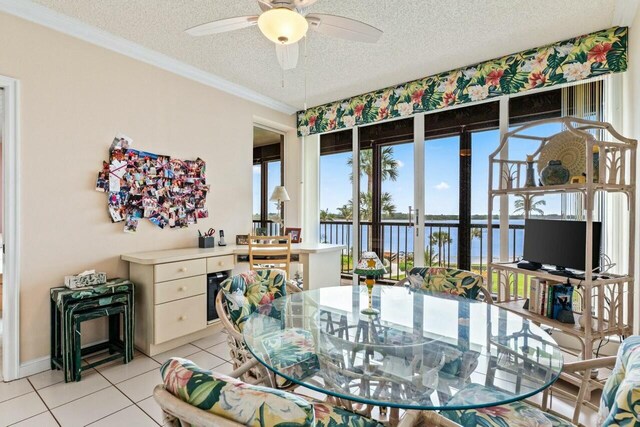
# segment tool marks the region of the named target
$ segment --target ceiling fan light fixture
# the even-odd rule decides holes
[[[296,12],[287,8],[275,8],[266,11],[261,14],[258,19],[258,26],[264,36],[275,43],[282,44],[290,44],[298,42],[306,33],[308,29],[308,22],[303,16]]]

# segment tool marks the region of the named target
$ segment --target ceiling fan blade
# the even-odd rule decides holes
[[[239,17],[228,18],[214,21],[196,26],[188,29],[185,32],[193,36],[201,36],[232,31],[249,27],[257,24],[258,16],[243,16]]]
[[[283,70],[294,69],[297,65],[298,58],[299,54],[299,43],[293,43],[287,45],[275,44],[276,49],[276,53],[278,61]]]
[[[356,41],[370,43],[376,43],[382,35],[383,31],[365,23],[345,17],[325,14],[320,14],[314,13],[306,16],[307,20],[312,28],[317,32],[331,36]]]
[[[258,4],[260,8],[263,12],[269,10],[273,8],[273,6],[270,0],[257,0]]]

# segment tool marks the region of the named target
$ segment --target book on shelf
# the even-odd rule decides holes
[[[555,285],[554,288],[554,293],[551,318],[555,319],[559,319],[559,315],[561,311],[565,310],[572,313],[572,298],[574,290],[574,287],[570,285]]]
[[[564,315],[566,316],[566,312],[572,313],[572,304],[574,287],[570,285],[536,278],[531,278],[529,290],[529,302],[527,307],[529,311],[546,317],[552,319],[558,319],[560,312],[565,311]]]
[[[530,283],[529,307],[529,312],[537,313],[538,301],[538,294],[540,286],[540,280],[536,278],[531,278]]]
[[[543,315],[544,315],[546,307],[546,301],[547,291],[548,289],[547,282],[541,280],[540,283],[542,291],[539,296],[538,303],[539,301],[538,310],[538,314]]]
[[[554,297],[556,286],[553,284],[548,284],[547,295],[547,300],[546,309],[544,315],[549,318],[553,318],[553,307]]]

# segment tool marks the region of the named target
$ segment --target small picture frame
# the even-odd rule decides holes
[[[301,243],[301,228],[285,228],[285,235],[290,235],[291,237],[291,243]]]
[[[258,236],[268,236],[268,228],[266,227],[257,227],[255,230],[255,235]]]
[[[247,235],[236,235],[236,244],[239,245],[248,245],[249,243],[249,236]]]

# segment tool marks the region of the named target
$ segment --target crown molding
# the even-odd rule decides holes
[[[0,12],[4,12],[52,29],[162,69],[200,83],[286,114],[294,114],[298,109],[292,106],[259,93],[188,64],[98,28],[34,3],[29,0],[0,0]]]

